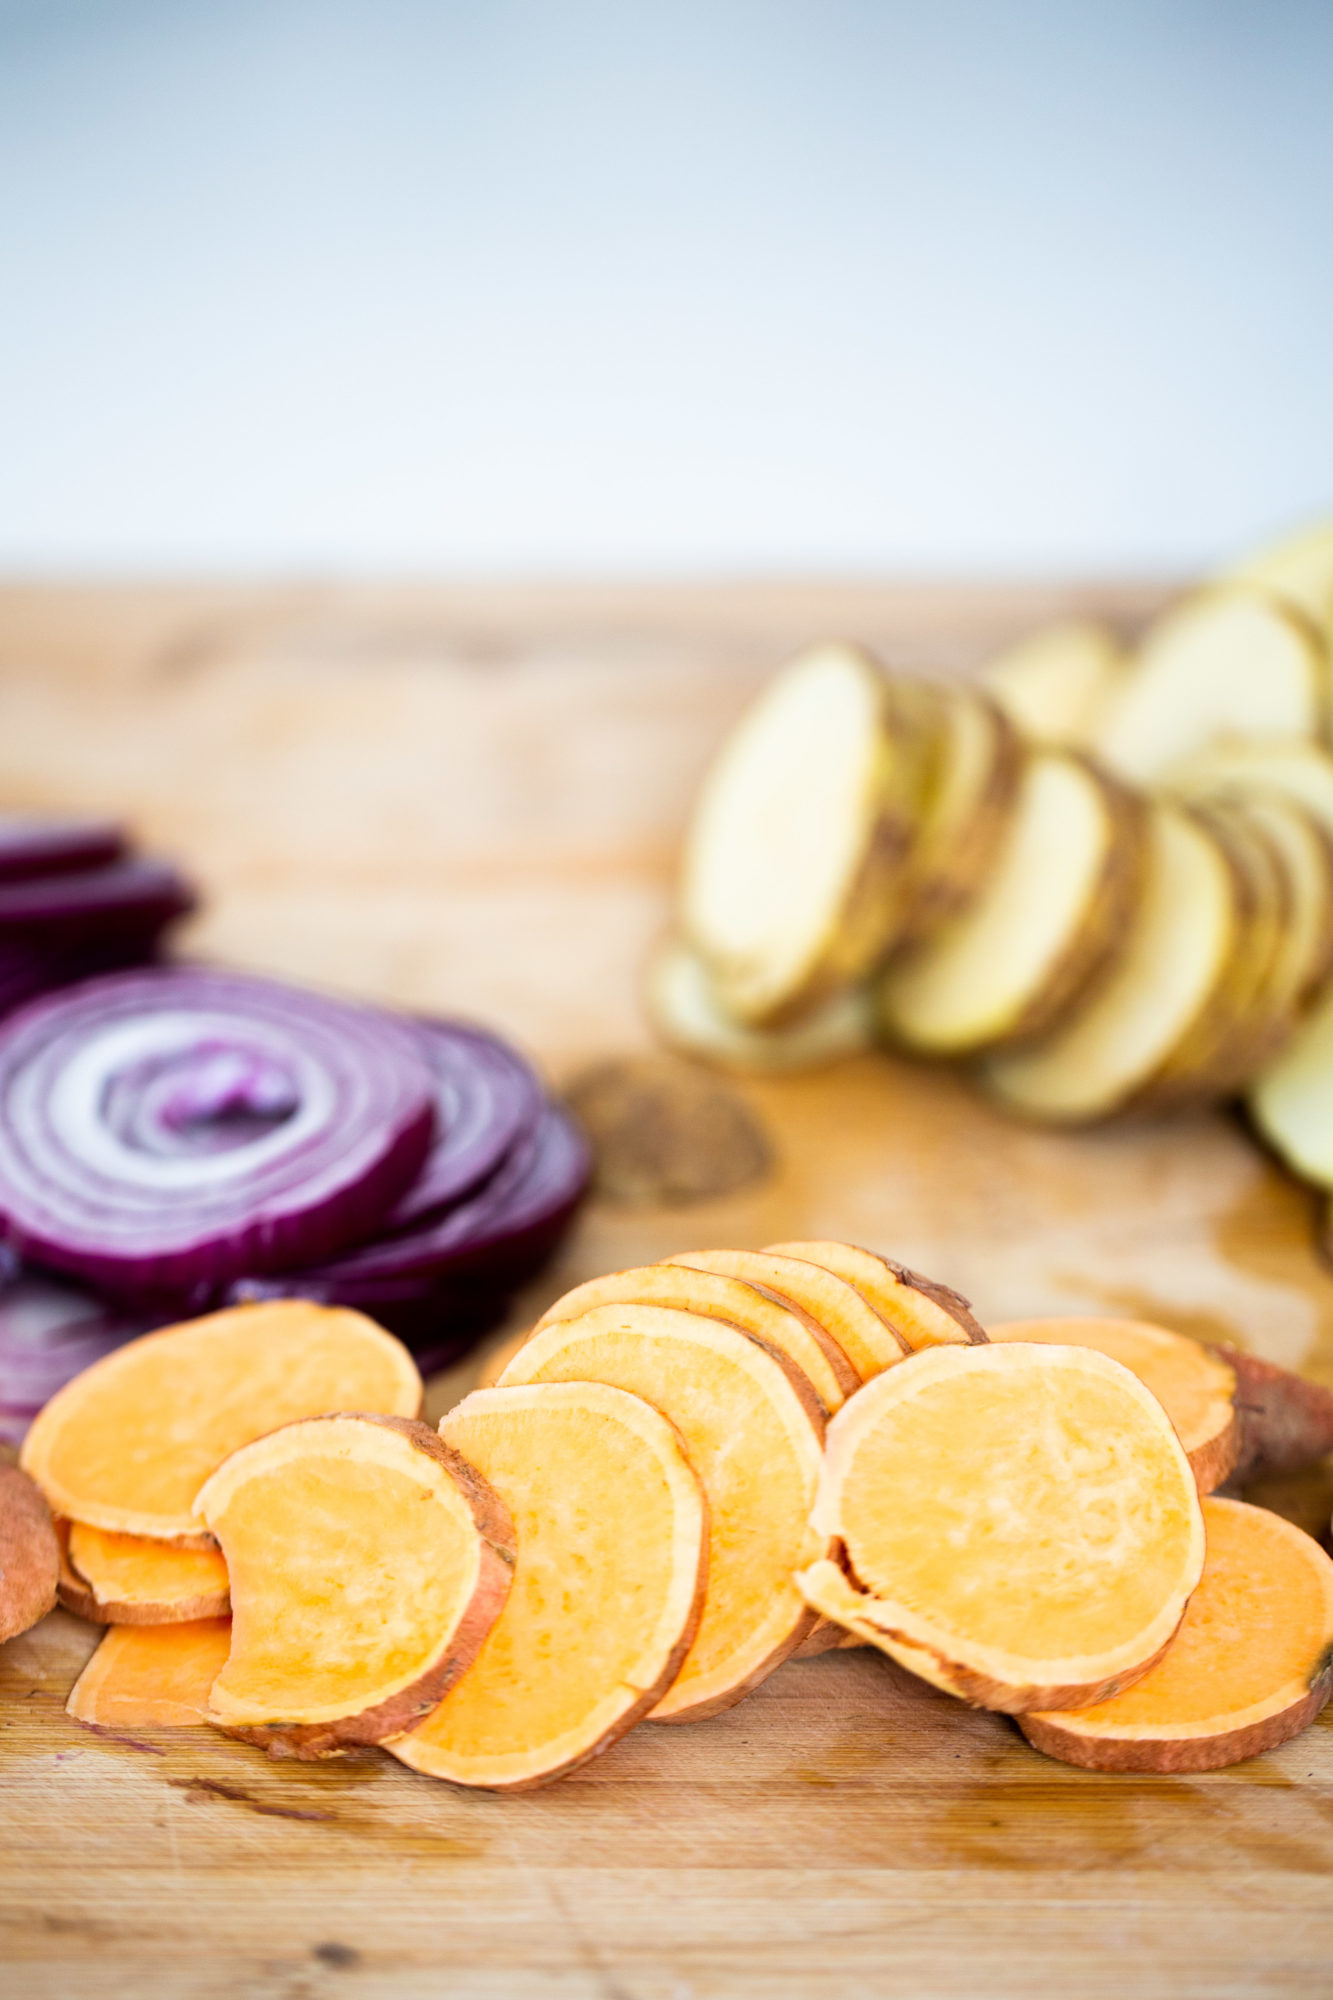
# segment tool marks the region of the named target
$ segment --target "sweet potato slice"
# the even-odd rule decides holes
[[[230,1577],[234,1629],[229,1660],[214,1686],[209,1716],[219,1727],[280,1755],[314,1758],[404,1732],[433,1707],[471,1664],[505,1601],[514,1559],[514,1534],[506,1508],[478,1474],[426,1424],[376,1415],[329,1415],[292,1423],[230,1455],[197,1496],[199,1511],[223,1548]]]
[[[652,1712],[654,1719],[673,1722],[701,1719],[731,1706],[762,1681],[802,1642],[815,1622],[792,1582],[793,1571],[824,1553],[828,1542],[809,1525],[817,1483],[823,1423],[814,1391],[789,1361],[735,1327],[672,1307],[628,1304],[594,1307],[578,1319],[555,1322],[532,1336],[506,1368],[501,1386],[543,1381],[600,1381],[643,1397],[677,1425],[707,1497],[711,1521],[706,1595],[699,1630],[674,1683]]]
[[[206,1724],[211,1689],[229,1654],[231,1621],[225,1617],[158,1627],[118,1626],[108,1629],[75,1685],[67,1703],[67,1713],[80,1722],[103,1727],[182,1727]]]
[[[1266,1477],[1294,1471],[1333,1450],[1333,1391],[1265,1360],[1226,1344],[1213,1350],[1218,1359],[1233,1370],[1236,1380],[1236,1401],[1242,1435],[1235,1477],[1242,1479]]]
[[[591,1279],[557,1300],[537,1322],[539,1328],[561,1319],[576,1318],[595,1305],[630,1303],[672,1306],[729,1322],[785,1354],[809,1378],[827,1413],[838,1409],[861,1380],[832,1334],[794,1302],[778,1298],[736,1275],[719,1275],[723,1267],[702,1265],[686,1271],[679,1267],[690,1260],[680,1258]]]
[[[1126,1367],[1156,1396],[1170,1418],[1189,1459],[1200,1494],[1207,1494],[1231,1476],[1241,1457],[1241,1427],[1236,1408],[1236,1373],[1230,1363],[1192,1338],[1149,1323],[1088,1316],[1014,1320],[989,1327],[992,1342],[1023,1342],[1086,1347],[1108,1355]]]
[[[59,1547],[49,1508],[40,1490],[25,1473],[12,1466],[0,1466],[0,1643],[31,1628],[55,1606],[59,1565]]]
[[[59,1516],[112,1531],[167,1540],[197,1536],[204,1526],[193,1506],[199,1487],[232,1451],[282,1425],[303,1417],[346,1408],[414,1417],[421,1407],[421,1379],[408,1350],[364,1315],[295,1299],[242,1306],[144,1336],[116,1350],[80,1374],[47,1403],[27,1434],[21,1458]]]
[[[971,1313],[970,1302],[950,1288],[888,1258],[852,1245],[830,1241],[786,1242],[768,1246],[770,1252],[821,1266],[856,1288],[911,1352],[942,1344],[985,1343],[987,1333]],[[862,1371],[867,1375],[880,1372],[874,1368]],[[889,1365],[889,1356],[878,1367]]]
[[[59,1591],[61,1605],[75,1614],[96,1623],[156,1626],[224,1617],[230,1611],[227,1566],[217,1548],[189,1548],[144,1537],[117,1534],[76,1522],[68,1525]]]
[[[904,1340],[886,1324],[857,1290],[835,1274],[812,1264],[766,1251],[716,1249],[678,1253],[667,1262],[700,1273],[714,1273],[761,1289],[816,1328],[824,1348],[833,1350],[843,1394],[829,1408],[831,1414],[860,1382],[909,1351]],[[763,1328],[746,1326],[746,1330],[763,1336]],[[803,1365],[800,1354],[787,1349],[799,1365]]]
[[[423,1721],[388,1747],[408,1766],[455,1783],[507,1791],[532,1789],[578,1767],[611,1745],[650,1710],[671,1684],[695,1635],[703,1603],[708,1537],[707,1505],[678,1430],[641,1398],[601,1383],[547,1382],[474,1392],[442,1420],[441,1436],[483,1474],[508,1507],[515,1522],[518,1552],[511,1592],[472,1669]]]
[[[1308,1728],[1333,1692],[1333,1563],[1308,1535],[1277,1515],[1235,1500],[1212,1498],[1203,1503],[1208,1548],[1203,1574],[1175,1638],[1157,1664],[1129,1690],[1082,1710],[1024,1714],[1019,1725],[1034,1747],[1065,1763],[1107,1771],[1192,1772],[1217,1769],[1274,1748]]]
[[[1168,1645],[1202,1569],[1205,1542],[1199,1499],[1186,1456],[1160,1404],[1125,1367],[1092,1349],[1016,1344],[940,1348],[913,1357],[865,1386],[831,1422],[814,1526],[845,1549],[846,1570],[826,1558],[797,1577],[808,1601],[928,1681],[978,1706],[1013,1712],[1090,1705],[1136,1680]]]

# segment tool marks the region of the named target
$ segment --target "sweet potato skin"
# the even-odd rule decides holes
[[[59,1546],[49,1506],[36,1484],[18,1467],[0,1466],[0,1642],[19,1635],[40,1621],[56,1605],[60,1558]]]
[[[360,1421],[394,1431],[445,1468],[465,1498],[481,1539],[480,1565],[472,1598],[443,1653],[417,1682],[362,1713],[324,1723],[241,1725],[209,1718],[222,1733],[265,1749],[271,1758],[315,1761],[362,1746],[378,1744],[409,1729],[434,1708],[475,1659],[508,1594],[516,1556],[515,1528],[506,1506],[472,1466],[429,1426],[414,1419],[358,1413]],[[329,1418],[300,1420],[307,1423],[333,1420]]]
[[[1025,1715],[1019,1719],[1021,1731],[1033,1747],[1060,1761],[1086,1769],[1110,1772],[1173,1774],[1197,1773],[1223,1768],[1278,1747],[1308,1729],[1333,1695],[1333,1665],[1331,1661],[1319,1672],[1305,1696],[1280,1713],[1226,1734],[1173,1740],[1141,1738],[1100,1739],[1065,1730],[1049,1715]]]
[[[1229,1476],[1244,1479],[1297,1470],[1333,1449],[1333,1391],[1239,1349],[1220,1344],[1212,1350],[1233,1369],[1236,1379],[1235,1401],[1239,1426],[1238,1456]]]

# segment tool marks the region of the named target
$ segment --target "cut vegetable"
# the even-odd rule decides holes
[[[1236,1377],[1236,1402],[1241,1428],[1240,1454],[1234,1477],[1246,1480],[1270,1477],[1297,1470],[1333,1450],[1333,1390],[1227,1344],[1214,1350]]]
[[[212,1687],[228,1656],[232,1621],[222,1618],[157,1627],[109,1627],[70,1694],[66,1712],[78,1721],[100,1728],[201,1726],[209,1720],[208,1707]]]
[[[29,880],[39,876],[101,867],[121,858],[125,845],[122,831],[113,821],[0,814],[0,881]]]
[[[694,813],[685,856],[680,906],[685,935],[707,963],[724,1007],[745,1025],[781,1021],[863,975],[888,944],[900,910],[896,892],[911,814],[894,745],[888,684],[868,657],[850,646],[825,644],[802,654],[765,688],[725,744],[706,781]]]
[[[13,1261],[11,1276],[4,1251],[0,1251],[0,1438],[18,1445],[41,1407],[75,1375],[146,1328],[143,1321],[110,1307],[88,1291],[67,1282],[55,1282]]]
[[[852,1245],[832,1241],[786,1242],[768,1246],[768,1252],[816,1265],[845,1280],[867,1300],[894,1335],[894,1348],[915,1351],[938,1344],[985,1343],[986,1333],[970,1311],[970,1302],[949,1288],[883,1256]],[[875,1375],[899,1356],[886,1346],[877,1366],[862,1367],[863,1376]],[[861,1367],[862,1356],[851,1356]]]
[[[501,1501],[467,1462],[425,1425],[393,1416],[331,1415],[293,1423],[233,1453],[198,1493],[198,1510],[224,1551],[231,1582],[233,1625],[230,1655],[212,1690],[209,1718],[220,1727],[281,1755],[314,1758],[400,1734],[429,1712],[475,1659],[504,1602],[514,1561],[513,1526]]]
[[[1135,1686],[1094,1706],[1070,1712],[1025,1714],[1019,1721],[1024,1734],[1037,1749],[1068,1764],[1108,1771],[1189,1772],[1218,1769],[1274,1748],[1308,1728],[1333,1691],[1333,1563],[1311,1538],[1276,1514],[1226,1498],[1203,1502],[1208,1557],[1178,1633],[1162,1658]]]
[[[522,1138],[536,1129],[545,1107],[542,1086],[531,1066],[507,1043],[471,1025],[451,1021],[425,1020],[418,1022],[422,1052],[435,1084],[435,1123],[431,1149],[411,1185],[377,1227],[378,1237],[394,1235],[438,1215],[488,1180]]]
[[[1162,1404],[1185,1449],[1200,1493],[1205,1495],[1231,1477],[1241,1457],[1241,1426],[1236,1407],[1236,1373],[1228,1361],[1190,1337],[1145,1322],[1089,1317],[1014,1320],[989,1327],[991,1342],[1021,1342],[1088,1347],[1111,1357],[1129,1369]]]
[[[1325,522],[1259,551],[1237,565],[1231,574],[1239,580],[1271,590],[1295,605],[1333,641],[1333,522]]]
[[[55,1606],[59,1568],[59,1546],[48,1505],[34,1482],[15,1466],[0,1466],[0,1643],[31,1628]]]
[[[1036,1119],[1073,1123],[1104,1116],[1122,1107],[1151,1083],[1191,1033],[1203,1033],[1211,1011],[1227,1001],[1226,985],[1241,922],[1241,883],[1218,843],[1191,814],[1159,800],[1149,812],[1147,861],[1142,892],[1116,959],[1069,1018],[1033,1047],[993,1053],[984,1060],[982,1074],[990,1090],[1011,1109]]]
[[[1141,813],[1130,797],[1077,758],[1054,750],[1036,753],[1026,764],[1013,811],[978,890],[963,910],[936,928],[924,943],[893,959],[876,984],[878,1022],[889,1038],[916,1052],[951,1056],[1040,1031],[1068,1009],[1118,944],[1138,891],[1143,851]]]
[[[29,1430],[20,1458],[60,1516],[116,1532],[168,1540],[199,1535],[204,1526],[194,1502],[202,1482],[237,1448],[292,1420],[345,1408],[414,1417],[421,1406],[422,1383],[411,1357],[398,1341],[360,1314],[290,1300],[242,1307],[144,1336],[94,1364],[51,1399]]]
[[[66,1560],[60,1583],[60,1601],[66,1609],[93,1622],[153,1626],[227,1616],[230,1608],[227,1568],[221,1554],[215,1548],[186,1548],[142,1537],[113,1533],[74,1521],[67,1527]]]
[[[935,705],[938,741],[929,780],[907,862],[908,909],[901,937],[915,939],[925,935],[954,911],[966,905],[989,869],[997,842],[1012,810],[1024,761],[1023,745],[1012,725],[994,702],[972,688],[925,688]]]
[[[548,1382],[474,1392],[442,1421],[441,1436],[481,1472],[506,1504],[515,1521],[518,1553],[511,1593],[470,1672],[427,1718],[388,1747],[412,1768],[462,1784],[501,1790],[528,1790],[573,1770],[607,1748],[649,1711],[675,1678],[696,1631],[704,1595],[709,1522],[703,1493],[675,1427],[639,1397],[600,1383]]]
[[[833,1334],[801,1304],[764,1290],[753,1276],[746,1283],[739,1268],[725,1276],[721,1262],[697,1264],[693,1258],[681,1257],[592,1279],[563,1295],[543,1314],[534,1331],[560,1320],[576,1319],[593,1307],[626,1303],[670,1306],[729,1323],[787,1356],[810,1381],[826,1411],[838,1409],[862,1379]]]
[[[1321,735],[1326,722],[1328,661],[1322,637],[1301,613],[1283,601],[1247,586],[1216,587],[1186,599],[1152,626],[1106,714],[1095,745],[1099,756],[1118,774],[1140,783],[1154,780],[1178,760],[1230,735],[1254,739]]]
[[[648,1012],[661,1038],[682,1053],[743,1072],[772,1073],[821,1067],[863,1051],[873,1042],[873,1017],[867,991],[859,987],[837,993],[789,1027],[764,1030],[745,1027],[732,1020],[721,1003],[702,958],[685,944],[672,938],[659,947],[650,964],[646,995]]]
[[[1297,1173],[1321,1187],[1333,1189],[1333,993],[1330,989],[1296,1029],[1287,1043],[1252,1083],[1246,1096],[1249,1112],[1261,1134]]]
[[[1278,794],[1304,807],[1329,835],[1333,835],[1333,757],[1320,744],[1300,738],[1247,741],[1225,740],[1171,764],[1161,775],[1161,785],[1187,799]]]
[[[860,1292],[834,1273],[806,1261],[768,1251],[720,1250],[678,1252],[668,1263],[698,1272],[710,1272],[763,1289],[774,1299],[803,1315],[821,1333],[823,1347],[832,1354],[842,1392],[829,1409],[835,1409],[862,1380],[901,1358],[909,1348],[893,1327],[888,1327]],[[791,1358],[801,1363],[800,1355],[792,1351]],[[760,1334],[758,1326],[745,1329]]]
[[[707,1591],[698,1633],[673,1684],[651,1713],[660,1721],[697,1720],[730,1707],[767,1677],[806,1637],[814,1622],[791,1581],[794,1570],[823,1553],[826,1541],[810,1527],[823,1427],[814,1392],[789,1362],[732,1326],[673,1308],[629,1304],[596,1307],[577,1319],[553,1323],[531,1337],[507,1366],[500,1386],[547,1381],[598,1381],[627,1390],[654,1405],[678,1427],[708,1500],[710,1520]]]
[[[1204,1536],[1198,1496],[1187,1458],[1161,1405],[1126,1368],[1093,1350],[1016,1343],[936,1350],[916,1356],[864,1386],[831,1423],[813,1525],[845,1548],[846,1572],[826,1558],[797,1579],[809,1602],[933,1684],[976,1705],[1013,1712],[1087,1705],[1133,1683],[1158,1656],[1175,1631],[1203,1566]]]
[[[1076,618],[1047,627],[1023,638],[989,662],[981,675],[988,692],[1029,742],[1079,748],[1091,743],[1101,712],[1114,692],[1125,663],[1119,643],[1104,627]]]

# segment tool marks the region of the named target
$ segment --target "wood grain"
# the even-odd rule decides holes
[[[311,1770],[276,1764],[207,1732],[97,1735],[67,1721],[62,1704],[93,1635],[62,1612],[0,1653],[0,1992],[17,1996],[380,1996],[477,2000],[805,2000],[808,1995],[958,1996],[1325,1996],[1333,1985],[1333,1725],[1228,1773],[1172,1781],[1070,1772],[1030,1752],[1003,1718],[973,1713],[860,1653],[790,1664],[739,1710],[683,1731],[642,1727],[575,1778],[530,1798],[473,1797],[411,1774],[378,1753]],[[210,899],[189,940],[199,954],[400,1001],[482,1014],[518,1034],[559,1080],[587,1057],[645,1044],[636,988],[644,949],[664,919],[674,847],[694,780],[725,721],[793,644],[831,630],[866,639],[901,664],[960,673],[1044,615],[1092,607],[1130,627],[1156,602],[1154,591],[798,585],[666,589],[310,586],[0,590],[0,801],[119,810],[202,878]],[[1333,1285],[1310,1251],[1308,1203],[1224,1116],[1057,1136],[1003,1122],[953,1073],[865,1058],[816,1076],[744,1087],[779,1149],[780,1171],[762,1187],[700,1209],[590,1209],[557,1268],[528,1292],[519,1318],[592,1273],[691,1246],[834,1234],[875,1244],[959,1286],[987,1317],[1111,1308],[1234,1339],[1333,1383]],[[1307,1479],[1267,1496],[1316,1523],[1328,1489]],[[470,1380],[467,1366],[430,1386],[437,1414]]]

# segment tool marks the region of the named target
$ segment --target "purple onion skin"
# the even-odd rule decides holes
[[[438,1082],[436,1134],[432,1149],[417,1179],[374,1233],[376,1238],[404,1232],[440,1215],[491,1177],[521,1138],[538,1124],[545,1106],[545,1093],[533,1068],[506,1042],[469,1023],[424,1018],[418,1021],[426,1060]]]
[[[126,849],[122,829],[109,820],[10,815],[0,815],[0,884],[64,872],[99,868],[119,859]]]

